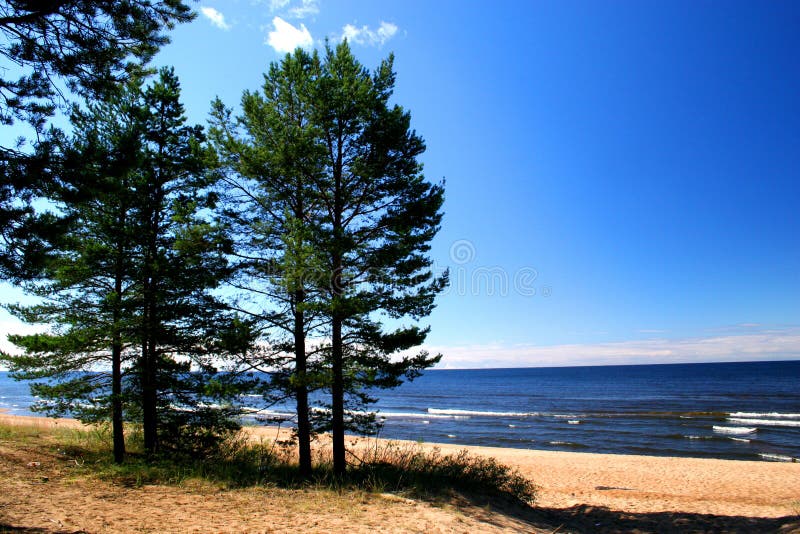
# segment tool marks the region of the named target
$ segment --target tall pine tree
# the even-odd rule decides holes
[[[440,359],[423,350],[409,356],[408,351],[424,342],[429,329],[412,324],[387,330],[382,320],[422,319],[432,311],[435,296],[445,287],[448,275],[436,276],[427,253],[442,220],[443,186],[426,182],[418,159],[425,149],[424,141],[410,128],[410,114],[398,105],[390,105],[395,79],[391,55],[372,74],[355,59],[346,40],[334,48],[327,46],[314,96],[315,110],[313,121],[324,149],[323,172],[314,179],[323,205],[317,248],[326,259],[331,278],[328,286],[326,312],[330,321],[331,419],[334,471],[342,475],[346,469],[345,430],[360,423],[354,409],[374,401],[370,389],[396,387],[404,379],[412,379]]]
[[[224,230],[209,219],[218,198],[213,191],[214,178],[207,168],[210,158],[201,126],[187,126],[178,81],[171,69],[161,69],[158,80],[144,90],[139,117],[143,128],[142,141],[141,187],[137,188],[141,252],[138,276],[141,286],[140,358],[137,364],[145,448],[150,454],[160,450],[162,436],[168,440],[182,439],[181,433],[199,431],[210,423],[224,432],[235,427],[230,419],[202,401],[206,396],[230,402],[238,391],[238,376],[216,372],[228,349],[220,336],[222,332],[235,332],[235,320],[212,292],[230,272],[226,256],[230,251],[230,244]],[[234,339],[233,349],[240,350],[240,339]]]
[[[319,199],[310,176],[320,173],[321,149],[310,121],[313,114],[312,86],[320,72],[320,59],[300,49],[279,63],[273,63],[265,75],[262,90],[258,92],[245,92],[242,98],[242,115],[236,118],[218,99],[213,105],[211,134],[223,165],[223,172],[229,193],[227,219],[238,237],[235,252],[238,269],[236,287],[247,294],[239,308],[250,313],[269,335],[269,349],[259,351],[251,361],[252,365],[271,372],[273,390],[279,397],[268,396],[272,401],[280,399],[282,393],[295,398],[300,470],[305,476],[311,473],[311,428],[309,394],[317,381],[306,340],[319,322],[312,309],[317,281],[324,272],[315,260],[315,251],[311,244],[314,221],[319,209]]]
[[[10,337],[11,341],[26,351],[22,356],[1,355],[18,379],[48,379],[33,384],[32,391],[41,399],[33,408],[55,415],[70,413],[85,422],[112,420],[114,460],[121,463],[125,452],[123,432],[123,365],[134,357],[136,315],[133,304],[138,287],[132,273],[136,249],[136,230],[131,223],[136,200],[134,189],[139,162],[139,130],[135,120],[131,120],[133,102],[121,95],[117,100],[90,105],[85,113],[75,108],[70,118],[75,132],[70,140],[59,135],[49,140],[52,146],[59,146],[62,176],[76,187],[74,191],[62,193],[61,209],[70,228],[59,241],[59,249],[51,254],[44,271],[45,281],[25,283],[26,290],[44,300],[42,304],[28,307],[11,306],[10,310],[28,323],[55,324],[55,333]],[[110,372],[97,370],[110,367]]]
[[[429,330],[414,324],[387,329],[383,321],[419,320],[431,312],[436,294],[445,286],[448,277],[434,275],[427,252],[442,218],[443,186],[426,182],[418,158],[426,148],[421,138],[411,130],[409,112],[390,104],[395,78],[390,57],[372,75],[354,58],[346,41],[334,48],[327,47],[323,58],[299,50],[269,68],[261,94],[245,93],[239,134],[232,132],[230,111],[216,103],[216,127],[225,158],[238,176],[254,180],[258,189],[239,188],[246,198],[252,231],[248,258],[258,257],[263,269],[275,269],[282,281],[283,294],[263,293],[268,298],[287,304],[274,318],[275,327],[294,330],[293,373],[299,425],[305,425],[307,381],[302,379],[307,361],[305,348],[309,335],[325,340],[314,361],[314,387],[324,387],[331,395],[326,411],[313,411],[308,425],[333,431],[334,470],[341,475],[346,470],[345,430],[374,431],[374,418],[366,411],[376,388],[396,387],[405,379],[412,379],[439,359],[423,351],[408,353],[423,342]],[[308,329],[303,313],[312,313],[323,321]],[[263,292],[263,285],[249,288]]]
[[[201,127],[185,125],[178,81],[171,69],[161,69],[158,79],[145,88],[131,83],[104,104],[90,105],[87,112],[74,114],[75,137],[63,142],[64,178],[80,187],[62,196],[60,207],[75,226],[48,264],[48,282],[29,283],[29,288],[46,300],[42,305],[12,310],[25,320],[55,325],[55,334],[13,336],[11,340],[26,351],[22,356],[2,355],[19,377],[48,379],[33,387],[51,402],[44,407],[62,414],[66,410],[85,418],[113,419],[116,459],[124,453],[122,438],[122,409],[128,420],[142,422],[146,452],[153,454],[163,446],[182,448],[204,447],[237,427],[235,399],[243,384],[237,375],[216,372],[232,352],[246,352],[250,335],[211,293],[229,273],[226,255],[231,247],[221,228],[212,223],[208,215],[214,207],[213,176],[207,172],[208,153]]]

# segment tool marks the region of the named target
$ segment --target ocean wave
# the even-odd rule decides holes
[[[759,456],[764,459],[769,461],[790,462],[795,462],[798,460],[793,457],[779,454],[759,453]]]
[[[269,418],[293,418],[296,414],[292,412],[283,412],[279,411],[267,410],[249,409],[245,408],[245,411],[257,414],[262,417]]]
[[[576,425],[581,424],[581,421],[579,420],[568,420],[567,423],[571,425]]]
[[[448,415],[414,412],[378,412],[376,416],[387,418],[410,418],[414,419],[418,418],[423,419],[453,419],[455,416]]]
[[[730,417],[741,418],[764,418],[787,419],[800,419],[800,414],[786,413],[771,412],[767,413],[749,412],[735,412],[729,414]]]
[[[733,437],[728,438],[733,441],[749,443],[752,441],[750,439]]]
[[[749,434],[757,432],[757,428],[737,427],[733,427],[717,426],[715,425],[712,427],[714,432],[729,434]]]
[[[800,427],[800,421],[791,421],[772,419],[760,419],[738,418],[730,418],[727,420],[732,423],[748,425],[763,426],[795,427]]]
[[[444,409],[428,408],[427,410],[428,414],[452,416],[465,416],[488,417],[521,417],[538,416],[539,412],[506,412],[484,411],[480,411],[457,409]]]

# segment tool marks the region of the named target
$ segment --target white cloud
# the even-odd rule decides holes
[[[657,339],[589,344],[570,344],[550,346],[494,344],[463,346],[426,346],[431,353],[440,353],[444,355],[440,368],[544,367],[555,366],[610,365],[741,361],[799,359],[800,355],[800,327],[785,328],[738,335],[724,335],[698,338],[676,339]]]
[[[289,9],[288,13],[290,17],[301,19],[306,17],[315,15],[319,13],[319,8],[317,4],[317,0],[302,0],[301,5],[294,7]]]
[[[303,23],[299,28],[296,27],[277,16],[273,20],[273,30],[269,32],[266,43],[278,52],[291,52],[298,47],[309,48],[313,45],[313,39],[310,33]]]
[[[290,2],[290,0],[270,0],[270,12],[275,12],[280,10],[287,6]]]
[[[269,0],[269,9],[271,13],[279,13],[289,18],[300,19],[319,14],[319,10],[318,0],[301,0],[296,4],[292,6],[292,0]]]
[[[210,20],[213,25],[224,30],[228,30],[232,27],[225,21],[224,15],[213,7],[204,6],[199,9],[203,15]]]
[[[350,24],[345,25],[342,29],[342,33],[340,40],[346,39],[351,43],[370,46],[380,46],[393,37],[397,33],[398,28],[395,24],[382,21],[377,30],[371,30],[367,25],[358,28]]]

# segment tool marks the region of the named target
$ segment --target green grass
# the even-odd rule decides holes
[[[239,436],[227,440],[214,452],[201,458],[195,457],[146,459],[142,453],[141,434],[133,427],[127,434],[128,456],[123,464],[114,464],[112,460],[110,429],[101,425],[90,430],[50,429],[0,426],[0,439],[43,444],[74,465],[71,470],[75,476],[91,476],[125,486],[140,486],[146,484],[183,485],[191,481],[215,484],[227,488],[252,487],[314,488],[340,491],[355,490],[378,493],[391,492],[429,499],[451,496],[454,492],[461,495],[481,498],[502,497],[528,504],[536,499],[536,486],[517,471],[491,458],[472,455],[465,450],[454,454],[442,454],[437,448],[427,449],[420,444],[401,444],[383,441],[350,453],[348,473],[343,479],[334,475],[329,454],[316,450],[314,472],[310,480],[300,476],[291,445],[268,440],[256,443]]]

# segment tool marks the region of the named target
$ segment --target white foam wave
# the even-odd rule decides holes
[[[252,413],[257,413],[261,416],[265,417],[284,418],[292,418],[297,414],[290,412],[283,412],[279,411],[267,410],[245,409]]]
[[[792,421],[772,419],[761,419],[739,418],[729,418],[728,421],[732,423],[747,425],[764,426],[794,427],[800,427],[800,421]]]
[[[377,419],[399,418],[450,419],[458,419],[458,417],[447,415],[433,415],[429,413],[409,412],[373,412],[365,411],[345,410],[345,414],[349,416],[359,416],[374,415]],[[330,410],[326,408],[312,407],[309,410],[315,413],[325,414],[329,414]]]
[[[749,439],[744,438],[730,437],[730,439],[734,441],[741,442],[750,443],[751,440]]]
[[[579,420],[568,420],[567,423],[571,425],[577,425],[581,423],[581,421]]]
[[[732,427],[718,426],[714,425],[713,428],[714,432],[728,434],[749,434],[757,432],[757,428],[737,427]]]
[[[494,417],[526,417],[540,415],[536,412],[504,412],[484,411],[480,411],[456,409],[444,409],[428,408],[427,410],[428,414],[458,416]]]
[[[378,415],[385,418],[409,418],[432,419],[451,419],[455,417],[446,415],[441,415],[428,413],[406,412],[379,412]]]
[[[447,434],[447,437],[450,438],[456,438],[456,435],[452,434]]]
[[[800,414],[771,412],[767,413],[747,412],[736,412],[728,414],[730,417],[743,418],[764,418],[787,419],[800,419]]]
[[[790,456],[783,455],[777,454],[763,453],[759,453],[759,456],[766,460],[772,461],[789,462],[794,462],[797,460]]]

